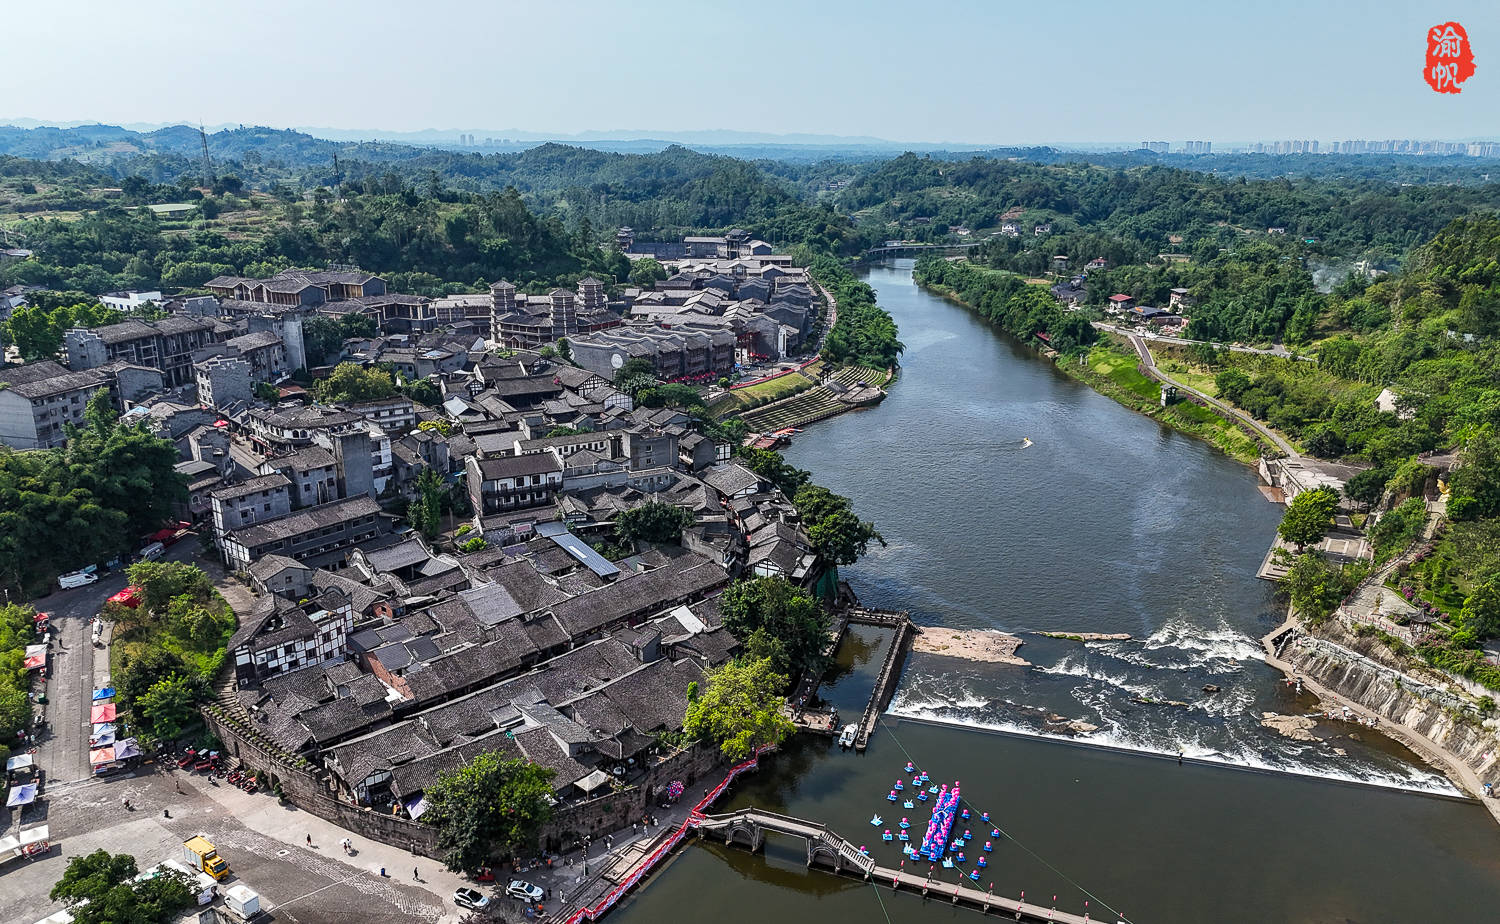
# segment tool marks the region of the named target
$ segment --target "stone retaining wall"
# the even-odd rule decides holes
[[[316,768],[293,766],[209,708],[202,715],[210,730],[223,742],[225,750],[245,766],[270,777],[272,785],[279,784],[287,800],[303,810],[366,837],[436,859],[440,854],[434,829],[426,825],[366,807],[349,804],[336,798],[330,785]],[[596,837],[625,828],[656,810],[663,800],[666,787],[672,780],[681,780],[692,795],[694,782],[722,769],[723,760],[715,747],[694,744],[661,760],[650,769],[642,780],[618,791],[563,806],[542,834],[543,846],[554,851],[569,848],[579,837]]]

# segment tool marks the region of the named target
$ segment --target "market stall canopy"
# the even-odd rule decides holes
[[[19,840],[21,845],[45,842],[50,839],[50,833],[48,825],[42,824],[20,832]]]
[[[116,731],[116,726],[112,723],[98,723],[92,725],[91,734],[96,736],[106,733],[112,733]]]
[[[115,747],[115,759],[120,760],[140,756],[142,752],[135,738],[127,738],[117,743]]]
[[[93,748],[101,747],[115,744],[115,732],[111,729],[110,731],[92,734],[90,738],[90,747]]]
[[[37,784],[30,783],[12,788],[6,803],[8,807],[12,807],[29,804],[36,800]]]
[[[111,687],[106,687],[93,690],[92,700],[96,702],[114,697],[116,693],[115,688]]]
[[[44,643],[34,645],[26,646],[24,657],[24,668],[29,670],[43,667],[46,663],[47,647]]]
[[[30,754],[22,754],[7,759],[6,766],[6,770],[10,771],[27,768],[34,765],[34,757]]]
[[[91,712],[91,722],[95,724],[113,722],[116,718],[116,706],[112,703],[93,706]]]
[[[404,805],[411,819],[415,820],[421,817],[429,807],[424,797],[419,795],[404,802]]]
[[[90,755],[90,761],[91,765],[96,766],[107,763],[112,763],[115,759],[115,749],[112,745],[91,750]]]
[[[597,770],[574,782],[576,786],[585,793],[591,793],[610,782],[610,776],[603,771]]]

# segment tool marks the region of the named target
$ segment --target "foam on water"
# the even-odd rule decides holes
[[[1445,777],[1403,764],[1402,772],[1364,768],[1346,770],[1289,761],[1272,761],[1253,749],[1238,748],[1231,752],[1213,749],[1191,740],[1172,742],[1165,748],[1158,742],[1142,742],[1117,729],[1104,729],[1088,735],[1073,736],[1044,733],[1012,722],[997,721],[969,715],[957,717],[945,711],[945,703],[938,701],[893,703],[887,714],[898,717],[917,719],[960,728],[979,728],[1021,736],[1087,744],[1114,750],[1171,757],[1180,753],[1186,758],[1201,762],[1381,787],[1419,793],[1453,796],[1462,795]],[[1310,753],[1312,748],[1287,749],[1283,756],[1290,758]]]

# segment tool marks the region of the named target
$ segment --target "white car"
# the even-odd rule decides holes
[[[98,574],[84,571],[77,571],[59,576],[58,582],[61,589],[70,589],[85,586],[98,581]]]
[[[490,899],[475,889],[464,887],[456,890],[453,896],[455,903],[461,907],[479,910],[489,907]]]
[[[535,885],[525,881],[512,880],[506,888],[506,894],[511,897],[525,900],[529,902],[540,902],[544,896],[543,890]]]

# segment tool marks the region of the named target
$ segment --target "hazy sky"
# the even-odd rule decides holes
[[[399,130],[516,128],[533,131],[725,129],[877,136],[902,141],[1010,142],[1380,137],[1455,138],[1500,133],[1500,2],[1302,2],[987,0],[753,0],[737,3],[598,0],[56,0],[6,3],[3,119],[198,122]],[[1426,28],[1453,18],[1468,28],[1478,69],[1458,96],[1433,93],[1422,80]]]

